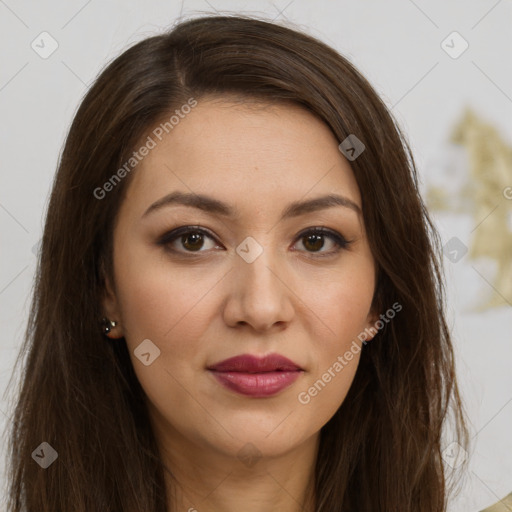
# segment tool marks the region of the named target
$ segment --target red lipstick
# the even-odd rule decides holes
[[[240,394],[255,397],[268,397],[276,394],[292,384],[303,372],[302,368],[289,359],[278,354],[273,354],[263,357],[259,357],[246,354],[230,358],[208,367],[216,379],[227,388]]]

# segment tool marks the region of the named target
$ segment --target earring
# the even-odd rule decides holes
[[[113,328],[117,325],[117,321],[110,320],[105,317],[101,321],[103,333],[104,334],[108,335]]]

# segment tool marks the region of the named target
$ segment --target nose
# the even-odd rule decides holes
[[[248,263],[242,258],[236,255],[234,263],[235,267],[230,274],[228,286],[229,290],[223,313],[226,324],[232,327],[243,325],[250,325],[254,331],[263,332],[272,329],[282,329],[292,320],[294,313],[293,300],[294,296],[293,287],[282,263],[278,265],[277,258],[271,256],[270,251],[264,248],[263,252],[253,263]]]

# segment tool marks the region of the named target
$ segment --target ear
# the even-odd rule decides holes
[[[111,329],[107,336],[114,339],[124,337],[119,304],[114,287],[109,276],[105,276],[105,289],[102,301],[102,306],[103,316],[110,320],[116,321],[117,325]]]
[[[380,317],[380,313],[373,305],[370,311],[367,316],[365,327],[366,341],[372,340],[378,331],[376,324]]]

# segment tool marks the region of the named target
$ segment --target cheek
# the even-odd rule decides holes
[[[156,261],[145,265],[136,265],[133,260],[120,261],[118,277],[120,284],[118,294],[122,312],[122,319],[125,338],[136,376],[149,399],[158,409],[176,421],[173,410],[187,410],[191,413],[190,393],[197,395],[194,382],[198,371],[203,371],[204,347],[205,332],[213,320],[211,316],[217,311],[211,304],[211,293],[220,278],[211,272],[198,272],[192,276],[191,272],[169,271],[168,263]],[[137,356],[138,348],[144,340],[150,340],[158,349],[150,348],[150,352],[155,349],[158,356],[147,367]],[[192,416],[200,416],[200,411],[196,411]],[[172,410],[169,409],[169,403],[173,403]]]
[[[308,295],[308,306],[318,319],[317,324],[319,328],[315,337],[315,358],[309,375],[297,399],[302,404],[317,411],[319,424],[334,414],[345,398],[354,378],[363,348],[359,336],[370,325],[368,318],[373,297],[374,287],[373,268],[369,266],[352,267],[352,272],[339,274],[320,290],[315,291],[311,289]]]
[[[304,293],[308,306],[318,319],[318,323],[322,333],[326,333],[322,337],[323,352],[331,354],[335,351],[343,350],[348,343],[368,326],[368,318],[373,298],[375,284],[373,266],[361,261],[360,264],[347,265],[343,270],[336,272],[331,272],[328,277],[318,276],[317,282],[319,286],[314,286],[310,283]]]
[[[352,384],[356,372],[360,354],[351,351],[351,361],[344,360],[343,351],[341,354],[335,353],[328,363],[321,368],[317,373],[313,372],[298,392],[297,399],[303,417],[308,417],[310,420],[309,431],[316,431],[323,427],[334,415],[343,402]]]
[[[203,303],[208,294],[215,286],[219,279],[216,273],[205,267],[193,270],[171,266],[164,253],[158,254],[154,251],[140,250],[139,252],[125,253],[119,258],[116,277],[120,284],[118,294],[123,317],[125,338],[134,344],[140,338],[154,338],[166,344],[172,343],[185,328],[188,333],[188,338],[193,338],[192,331],[200,327],[206,318]]]
[[[351,315],[341,307],[338,317],[333,317],[330,321],[332,328],[337,334],[320,340],[315,348],[315,358],[310,370],[297,393],[297,400],[305,415],[310,418],[311,424],[308,428],[313,431],[320,428],[327,423],[344,401],[353,382],[359,363],[361,352],[364,348],[357,337],[364,329],[364,315],[358,314]]]
[[[137,257],[136,253],[125,252],[119,260],[117,277],[119,285],[118,296],[121,308],[124,334],[134,369],[140,384],[154,403],[162,404],[171,398],[175,406],[184,406],[186,397],[181,386],[185,385],[190,392],[195,391],[190,383],[194,382],[198,371],[204,371],[204,342],[207,338],[209,327],[218,311],[211,302],[215,295],[215,288],[222,276],[206,267],[197,267],[194,271],[171,269],[169,263],[163,256],[156,258],[147,254]],[[144,340],[150,340],[157,348],[153,348],[158,355],[150,365],[146,366],[137,358],[138,348]]]

